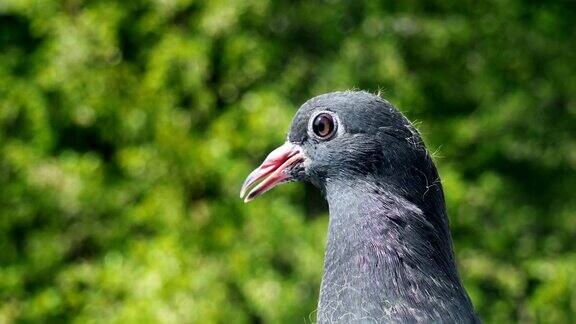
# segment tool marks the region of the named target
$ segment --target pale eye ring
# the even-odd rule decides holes
[[[337,128],[337,123],[333,115],[327,112],[322,112],[317,114],[312,121],[311,126],[312,133],[318,138],[324,140],[331,138],[336,132]]]

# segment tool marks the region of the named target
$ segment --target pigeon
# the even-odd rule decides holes
[[[363,91],[343,91],[319,95],[305,102],[296,113],[284,144],[271,152],[260,166],[250,173],[242,186],[240,195],[247,203],[279,184],[294,181],[308,181],[320,190],[328,203],[329,221],[323,273],[320,290],[317,314],[317,323],[480,323],[479,318],[461,282],[455,262],[442,185],[436,167],[418,132],[406,117],[390,103],[379,96]]]

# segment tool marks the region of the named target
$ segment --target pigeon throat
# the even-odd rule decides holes
[[[396,190],[377,187],[369,182],[344,183],[327,181],[326,194],[330,211],[328,235],[318,313],[319,322],[367,320],[386,321],[431,321],[450,318],[467,322],[475,318],[470,301],[460,283],[453,259],[449,234],[442,226],[443,222],[429,221],[438,218],[446,218],[443,206],[438,210],[431,210],[421,207],[403,198]],[[462,309],[462,304],[470,306]]]

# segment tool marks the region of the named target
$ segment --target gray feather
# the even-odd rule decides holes
[[[347,323],[351,322],[372,323],[393,322],[416,323],[475,323],[479,321],[468,296],[462,285],[455,265],[442,187],[436,168],[417,131],[403,115],[385,100],[365,92],[337,92],[316,97],[305,103],[295,117],[288,137],[291,142],[298,143],[303,147],[308,158],[305,174],[298,175],[315,184],[325,195],[329,205],[330,217],[325,262],[318,309],[318,323]],[[319,110],[329,110],[337,114],[344,129],[337,137],[328,141],[317,141],[310,137],[306,122]]]

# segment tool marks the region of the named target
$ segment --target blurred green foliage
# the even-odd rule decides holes
[[[576,7],[572,1],[460,1],[456,0],[408,1],[226,1],[158,0],[152,1],[0,0],[0,322],[223,322],[313,322],[321,274],[327,216],[317,192],[301,183],[284,186],[245,206],[237,196],[242,179],[273,148],[282,143],[294,111],[309,97],[329,91],[356,88],[379,91],[416,122],[436,160],[443,178],[460,272],[477,309],[485,322],[570,322],[576,315],[576,34]]]

